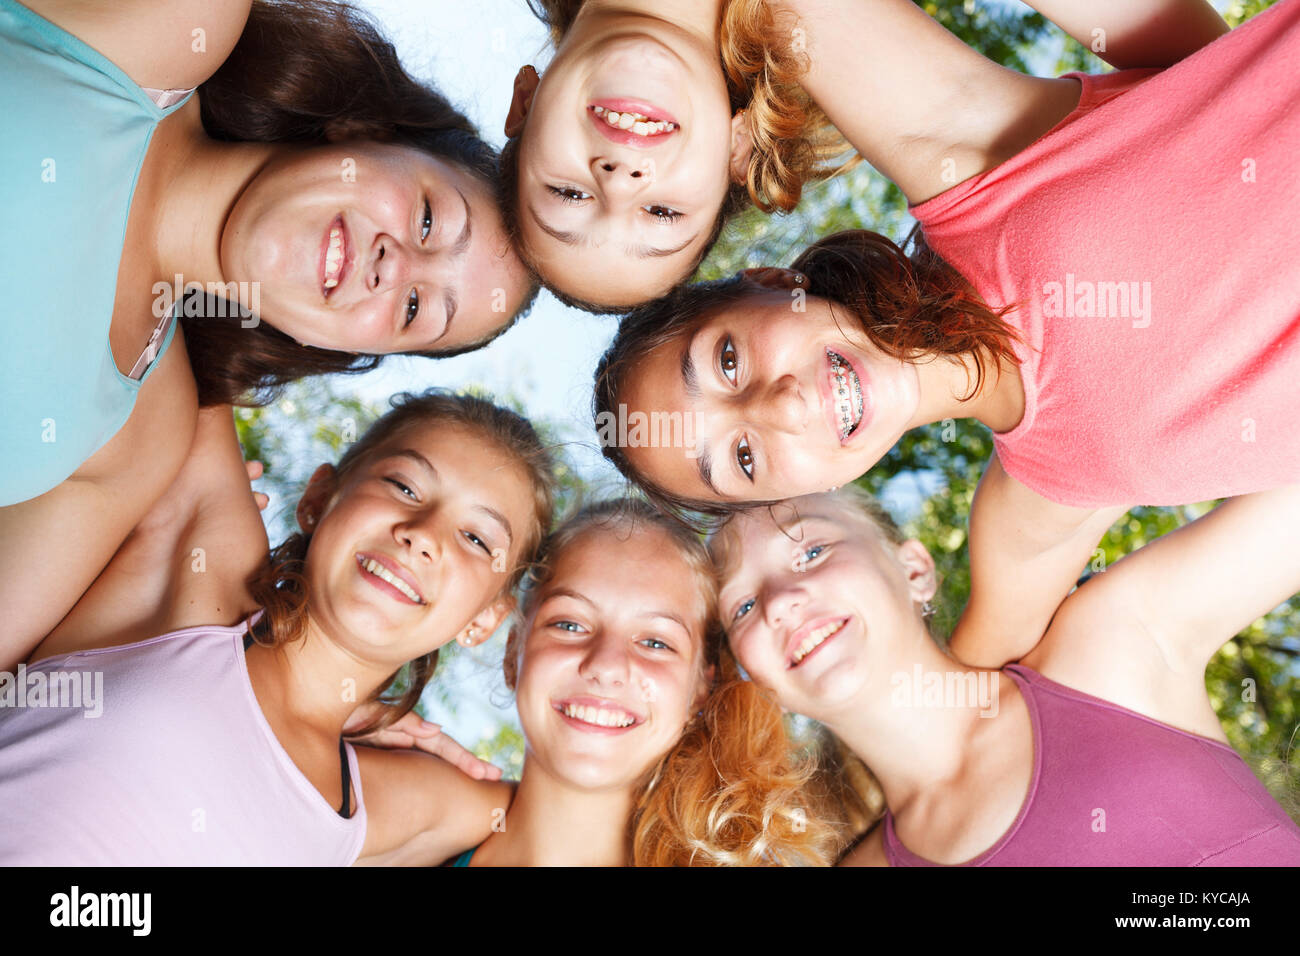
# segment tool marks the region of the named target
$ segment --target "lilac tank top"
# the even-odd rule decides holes
[[[962,866],[1300,866],[1300,830],[1234,750],[1223,743],[1174,728],[1117,705],[1061,685],[1022,665],[1009,665],[1002,670],[1015,681],[1026,702],[1034,737],[1034,764],[1029,790],[1014,823],[993,846]],[[883,848],[890,866],[939,866],[909,851],[898,839],[891,814],[885,813]]]
[[[364,844],[366,817],[355,751],[346,749],[357,805],[347,820],[313,787],[278,741],[255,698],[245,665],[244,640],[251,619],[234,627],[203,626],[180,630],[137,643],[48,658],[15,674],[0,675],[0,865],[118,866],[123,865],[350,865]]]

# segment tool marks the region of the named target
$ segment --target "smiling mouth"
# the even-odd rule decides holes
[[[839,633],[847,624],[850,619],[846,618],[835,622],[831,622],[811,632],[798,646],[792,655],[787,669],[792,669],[798,666],[815,650],[832,637]]]
[[[328,299],[335,288],[341,284],[348,271],[348,257],[349,247],[346,227],[341,214],[329,224],[325,239],[321,270],[323,295]]]
[[[375,577],[394,588],[408,600],[415,604],[422,605],[427,604],[421,594],[397,574],[375,559],[357,554],[357,562],[362,571]]]
[[[621,112],[594,104],[591,108],[593,114],[599,119],[604,121],[607,126],[632,132],[636,136],[649,137],[672,132],[679,128],[677,123],[667,120],[655,120],[646,115],[633,111]]]
[[[619,731],[628,729],[635,726],[641,722],[637,716],[619,707],[606,704],[597,705],[581,703],[576,701],[563,701],[555,703],[554,708],[571,722],[589,726],[594,729]]]
[[[856,431],[862,420],[864,411],[864,402],[862,386],[858,375],[846,358],[827,347],[826,352],[828,357],[832,379],[831,390],[839,439],[842,445]]]

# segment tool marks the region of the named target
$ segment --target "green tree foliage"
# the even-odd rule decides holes
[[[970,585],[966,531],[973,491],[992,450],[991,433],[973,421],[949,421],[910,431],[860,484],[888,500],[904,499],[908,529],[931,550],[944,583],[936,603],[936,630],[948,635],[968,597]],[[1276,794],[1300,793],[1300,759],[1295,758],[1300,694],[1300,599],[1293,599],[1228,642],[1206,669],[1207,690],[1231,743],[1251,760]],[[718,278],[745,267],[788,264],[816,238],[844,229],[869,228],[901,241],[914,223],[897,188],[863,163],[848,173],[808,189],[798,209],[784,217],[749,212],[732,223],[701,268],[699,278]],[[1002,65],[1043,75],[1079,70],[1099,73],[1109,67],[1038,14],[1019,5],[971,0],[929,0],[917,4],[960,38]],[[1134,508],[1106,534],[1091,562],[1080,573],[1098,573],[1124,555],[1207,511],[1210,503],[1179,508]],[[1271,4],[1270,0],[1249,0],[1218,5],[1233,27]]]

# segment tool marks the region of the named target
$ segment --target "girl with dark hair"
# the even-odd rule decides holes
[[[1030,653],[1002,669],[971,668],[948,656],[929,633],[924,612],[937,587],[933,561],[923,545],[902,535],[887,514],[855,485],[735,516],[710,543],[720,575],[719,607],[733,651],[746,672],[789,709],[821,721],[867,764],[885,792],[886,816],[844,862],[853,865],[1167,866],[1300,865],[1300,829],[1231,746],[1206,695],[1204,673],[1208,660],[1232,635],[1300,589],[1300,560],[1292,542],[1300,520],[1300,484],[1232,499],[1209,514],[1137,551],[1091,579],[1065,601]]]
[[[33,693],[0,713],[0,860],[44,865],[347,864],[357,861],[437,863],[486,837],[496,808],[509,803],[508,786],[471,779],[427,755],[353,748],[344,738],[345,723],[360,705],[371,717],[348,737],[380,731],[410,711],[433,673],[439,647],[449,641],[480,644],[510,612],[513,589],[549,525],[554,483],[550,457],[525,419],[482,399],[433,392],[403,397],[333,465],[318,468],[297,506],[298,531],[267,556],[266,535],[249,489],[229,407],[204,409],[190,456],[176,481],[83,599],[19,672],[24,687],[79,688],[78,706],[38,706]]]
[[[906,138],[893,126],[942,114],[858,110],[852,126],[843,96],[830,106],[848,38],[860,35],[897,53],[906,34],[935,62],[951,46],[954,75],[1000,73],[907,3],[883,20],[860,5],[808,2],[804,19],[814,62],[806,84],[864,154],[897,180],[912,201],[926,241],[911,255],[873,232],[845,232],[814,243],[788,269],[757,269],[721,283],[684,289],[629,316],[597,371],[597,415],[662,413],[691,417],[694,448],[605,446],[607,456],[666,503],[709,512],[820,491],[853,480],[874,465],[908,429],[949,419],[974,418],[994,431],[997,452],[980,485],[971,514],[972,597],[952,641],[959,658],[992,666],[1020,657],[1039,636],[1106,529],[1131,505],[1177,505],[1257,491],[1292,482],[1300,472],[1300,434],[1290,425],[1300,370],[1300,274],[1288,260],[1296,234],[1295,181],[1283,173],[1300,144],[1299,90],[1291,64],[1300,45],[1300,2],[1286,0],[1162,73],[1145,69],[1036,82],[1017,100],[1015,79],[988,115],[961,112],[980,128],[1022,116],[1015,136],[956,146],[973,133],[963,127]],[[878,58],[854,49],[874,83],[859,95],[871,101],[886,90]],[[896,155],[886,147],[896,140],[914,144]],[[1241,237],[1268,237],[1263,247]]]
[[[931,169],[938,178],[948,145],[968,136],[973,147],[954,154],[964,174],[980,145],[1009,155],[1051,125],[1049,111],[1069,98],[1072,81],[1027,77],[993,66],[926,18],[909,0],[864,3],[859,0],[528,0],[548,26],[557,51],[542,75],[528,65],[517,74],[503,157],[507,206],[521,253],[562,301],[594,312],[622,312],[663,294],[695,270],[731,215],[753,205],[767,212],[788,212],[797,205],[804,185],[852,165],[847,142],[906,189],[909,175]],[[1163,68],[1227,29],[1207,3],[1196,0],[1147,0],[1136,17],[1128,0],[1083,3],[1078,0],[1040,0],[1032,5],[1090,44],[1098,22],[1109,29],[1101,57],[1118,64]],[[1166,28],[1153,37],[1147,15]]]
[[[714,587],[707,554],[699,538],[643,502],[628,499],[602,502],[576,513],[551,535],[528,581],[504,657],[505,681],[515,693],[526,745],[523,774],[506,816],[481,845],[454,861],[457,866],[577,865],[598,866],[822,865],[834,857],[840,837],[823,821],[817,793],[809,790],[810,768],[795,758],[774,699],[740,676],[716,623]]]
[[[336,2],[126,2],[111,6],[51,0],[0,0],[0,103],[6,116],[6,142],[0,150],[0,199],[8,211],[0,239],[0,262],[9,292],[0,369],[6,412],[0,430],[6,465],[0,484],[0,597],[12,613],[13,637],[28,649],[58,622],[175,475],[192,436],[196,405],[266,400],[276,388],[302,375],[370,369],[387,353],[450,354],[490,341],[527,304],[535,287],[508,241],[497,207],[497,155],[441,95],[407,75],[387,39],[352,7]],[[80,547],[53,551],[75,536]]]

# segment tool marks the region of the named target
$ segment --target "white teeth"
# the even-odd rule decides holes
[[[380,578],[395,587],[408,598],[417,603],[424,603],[418,594],[403,580],[391,572],[384,566],[373,559],[366,559],[360,563],[366,571]]]
[[[864,406],[861,384],[857,374],[842,356],[830,349],[825,349],[831,366],[832,382],[832,391],[835,402],[835,411],[839,426],[839,436],[842,441],[846,440],[856,429],[861,422]]]
[[[336,287],[341,269],[343,252],[343,244],[341,230],[337,227],[332,227],[329,236],[329,243],[326,255],[324,288],[329,289]]]
[[[586,705],[566,704],[563,708],[563,713],[568,717],[599,726],[612,727],[627,727],[635,723],[635,718],[624,712],[603,709]]]
[[[632,112],[620,112],[606,109],[595,105],[592,110],[595,115],[604,119],[607,124],[613,127],[630,131],[639,136],[657,135],[677,129],[676,124],[668,121],[652,121],[648,117]]]
[[[792,655],[792,663],[796,665],[814,649],[835,633],[842,628],[844,622],[836,622],[825,625],[808,635]]]

